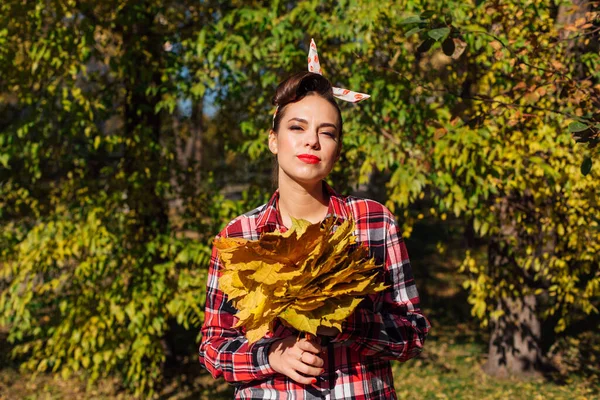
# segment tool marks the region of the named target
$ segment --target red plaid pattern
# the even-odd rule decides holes
[[[222,377],[228,382],[236,386],[236,399],[396,399],[390,360],[406,361],[420,353],[430,326],[426,318],[420,313],[419,299],[406,249],[393,215],[383,205],[371,200],[339,196],[328,185],[324,184],[330,196],[328,214],[336,217],[340,223],[350,217],[355,219],[358,242],[366,244],[377,263],[383,265],[383,277],[391,288],[381,293],[367,297],[343,324],[343,331],[328,344],[325,371],[315,385],[301,385],[274,371],[268,363],[269,345],[278,339],[298,333],[276,321],[274,332],[270,332],[262,339],[250,346],[244,335],[244,330],[233,328],[237,321],[236,310],[218,288],[220,264],[217,250],[213,249],[208,278],[205,316],[199,353],[200,362],[216,378]],[[268,203],[231,221],[218,236],[223,237],[240,237],[256,241],[262,233],[286,229],[277,210],[278,191]]]

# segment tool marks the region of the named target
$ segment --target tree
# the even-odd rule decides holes
[[[466,66],[453,67],[468,70],[469,90],[463,92],[463,99],[482,102],[452,116],[442,130],[434,151],[434,170],[438,174],[432,179],[440,209],[465,214],[471,219],[476,233],[488,239],[488,260],[478,262],[467,255],[463,267],[471,276],[466,282],[475,315],[492,325],[488,361],[485,370],[492,375],[535,373],[548,366],[543,353],[542,320],[546,320],[558,333],[585,314],[597,313],[600,278],[598,271],[598,222],[594,197],[598,190],[597,174],[591,170],[590,159],[574,149],[569,133],[578,122],[574,122],[566,129],[565,117],[584,122],[589,135],[585,141],[594,150],[598,142],[598,133],[593,128],[599,93],[597,72],[600,59],[589,54],[594,49],[585,45],[575,52],[567,39],[560,40],[562,26],[555,26],[556,15],[542,3],[534,3],[521,9],[507,1],[490,4],[471,18],[480,25],[492,24],[488,29],[472,28],[463,30],[470,49],[488,63],[485,69],[478,67],[469,54],[465,59]],[[585,17],[576,23],[584,35],[597,14],[583,13]],[[476,43],[481,38],[473,32],[483,32],[493,40],[490,47]],[[521,23],[532,28],[533,33],[518,32]],[[494,58],[483,58],[488,47],[495,50]],[[578,61],[581,57],[587,61],[583,66]],[[518,27],[513,17],[520,19]]]
[[[9,340],[14,343],[12,355],[25,361],[22,367],[35,371],[57,371],[66,376],[83,369],[91,379],[118,372],[126,385],[137,393],[152,393],[160,384],[168,350],[165,346],[170,326],[178,324],[197,335],[203,312],[202,307],[210,240],[228,214],[220,208],[220,197],[208,167],[200,177],[202,164],[211,165],[201,157],[201,101],[213,78],[201,68],[203,60],[195,55],[196,27],[215,18],[215,4],[208,2],[107,2],[5,1],[0,7],[0,70],[3,78],[0,84],[0,203],[2,227],[0,277],[0,324],[10,327]],[[179,102],[193,98],[192,117],[186,118],[178,110]]]
[[[0,5],[0,98],[0,160],[2,240],[1,324],[9,326],[15,355],[24,357],[26,368],[70,372],[85,368],[93,377],[119,371],[128,385],[139,393],[151,392],[159,383],[167,351],[163,339],[172,320],[190,329],[199,325],[209,241],[227,219],[261,203],[270,191],[266,138],[273,111],[270,98],[278,81],[293,71],[303,70],[310,37],[317,39],[324,73],[334,84],[371,94],[372,98],[358,105],[342,105],[345,124],[344,153],[331,178],[340,191],[364,185],[398,215],[408,237],[417,214],[409,207],[423,197],[436,207],[429,217],[461,216],[490,246],[486,260],[469,253],[464,262],[474,313],[493,325],[492,360],[496,348],[514,354],[510,346],[523,332],[500,328],[513,326],[502,304],[533,304],[530,330],[534,352],[526,354],[531,366],[543,358],[535,323],[552,312],[559,330],[581,316],[596,311],[598,294],[597,205],[592,195],[598,192],[597,170],[585,163],[584,174],[578,172],[583,161],[597,149],[598,54],[594,38],[599,37],[595,12],[561,30],[556,25],[560,9],[537,0],[526,3],[506,0],[474,4],[450,1],[425,11],[425,2],[219,2],[10,2]],[[221,189],[233,183],[243,183],[240,201],[228,201]],[[210,121],[200,114],[207,103],[216,110]],[[575,146],[568,128],[589,147]],[[182,109],[191,102],[191,116]],[[517,372],[526,366],[514,362]]]
[[[596,202],[592,199],[598,191],[597,176],[589,161],[597,143],[598,67],[596,13],[589,12],[571,26],[556,26],[558,8],[539,2],[493,1],[478,5],[453,1],[423,12],[424,4],[410,1],[397,5],[385,2],[365,5],[341,3],[333,6],[307,1],[293,7],[250,7],[234,10],[217,24],[206,28],[217,41],[206,47],[217,68],[228,68],[225,85],[236,95],[222,97],[223,106],[231,99],[249,115],[263,114],[241,125],[249,141],[244,147],[254,159],[264,160],[266,133],[270,111],[264,91],[280,68],[303,70],[303,44],[316,35],[325,76],[337,84],[372,94],[370,101],[343,110],[347,132],[336,186],[354,187],[369,182],[377,171],[385,176],[387,205],[403,216],[405,235],[409,235],[414,218],[407,207],[424,195],[436,204],[434,216],[461,215],[488,244],[489,257],[475,261],[468,253],[464,266],[470,277],[467,282],[474,313],[486,323],[493,320],[488,371],[498,375],[539,370],[544,365],[540,319],[552,314],[558,332],[578,317],[597,311],[598,277]],[[563,35],[569,30],[583,39],[579,48],[572,47],[573,37]],[[587,148],[576,147],[568,132],[578,133],[576,140],[588,144]],[[240,105],[237,90],[251,93]],[[295,56],[299,65],[288,63]]]

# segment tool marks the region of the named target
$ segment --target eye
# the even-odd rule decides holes
[[[322,131],[321,134],[323,134],[334,139],[336,138],[336,136],[335,132],[326,131]]]
[[[297,125],[293,125],[289,128],[292,130],[302,130],[303,128],[301,126]]]

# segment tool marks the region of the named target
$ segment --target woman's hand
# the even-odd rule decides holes
[[[293,380],[301,384],[313,384],[317,381],[314,377],[322,375],[324,362],[320,355],[322,348],[315,340],[302,339],[298,340],[295,336],[290,336],[273,343],[270,347],[268,357],[271,367],[277,372],[287,376]]]

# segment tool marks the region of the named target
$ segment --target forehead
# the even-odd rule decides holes
[[[327,100],[317,95],[310,95],[305,97],[301,100],[290,104],[286,107],[284,120],[286,121],[293,118],[301,118],[310,121],[337,123],[338,119],[338,112],[335,106],[333,105]]]

